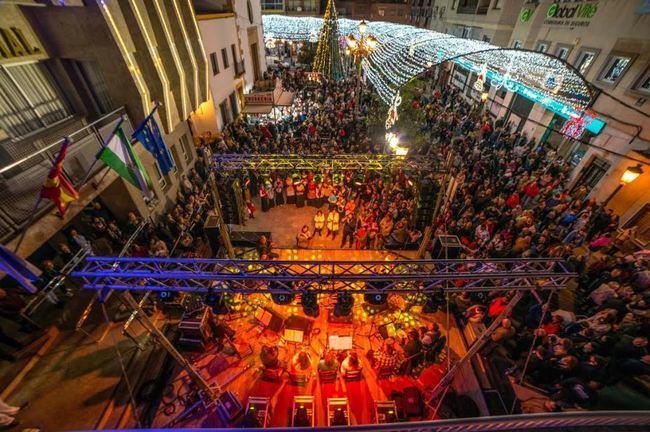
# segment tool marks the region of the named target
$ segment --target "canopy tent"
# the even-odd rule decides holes
[[[411,80],[432,67],[445,61],[452,61],[490,81],[495,88],[503,87],[526,97],[565,118],[581,117],[593,99],[592,90],[582,75],[572,66],[560,59],[545,53],[519,49],[507,49],[481,41],[461,38],[411,26],[384,22],[367,22],[367,33],[375,36],[378,41],[378,48],[362,64],[365,73],[382,100],[396,109],[400,102],[400,88]],[[264,15],[263,20],[266,41],[275,39],[297,41],[313,40],[322,25],[322,18]],[[350,33],[358,36],[358,20],[339,19],[340,38]],[[592,119],[591,131],[598,133],[604,124],[601,120]]]

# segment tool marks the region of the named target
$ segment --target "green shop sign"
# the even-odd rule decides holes
[[[589,26],[589,21],[596,13],[598,9],[598,3],[581,3],[554,3],[549,6],[546,12],[545,24],[568,26]]]
[[[529,8],[524,8],[521,12],[521,13],[519,18],[522,23],[528,22],[533,12],[534,11]]]

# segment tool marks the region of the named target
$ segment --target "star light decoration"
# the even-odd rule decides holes
[[[487,79],[497,88],[502,87],[512,91],[535,91],[550,99],[574,108],[578,113],[586,109],[592,98],[591,92],[583,78],[559,59],[539,52],[501,48],[482,41],[460,38],[451,35],[405,25],[383,22],[368,22],[368,31],[376,36],[378,43],[377,48],[363,65],[367,77],[382,100],[389,106],[402,86],[434,65],[450,60],[478,74],[485,70]],[[264,33],[271,33],[281,39],[301,41],[309,40],[312,29],[321,27],[323,19],[311,17],[294,17],[278,15],[263,15]],[[355,20],[338,19],[340,34],[348,34],[355,31],[359,22]]]

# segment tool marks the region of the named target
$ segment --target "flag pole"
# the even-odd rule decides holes
[[[99,160],[96,156],[95,159],[86,172],[82,180],[78,185],[79,188],[83,187],[88,180],[91,174],[92,170]],[[119,121],[116,126],[108,137],[112,137],[124,121],[124,117],[122,114]],[[102,149],[108,144],[102,139]],[[107,174],[106,172],[97,184],[103,181]],[[101,140],[101,135],[100,138]]]

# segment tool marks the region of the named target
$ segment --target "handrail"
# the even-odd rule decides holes
[[[62,144],[65,138],[62,138],[42,148],[37,150],[29,155],[1,168],[0,169],[0,175],[8,171],[45,152]],[[68,135],[69,138],[79,134],[83,131],[90,128],[99,123],[106,120],[109,117],[120,112],[120,111],[124,112],[124,107],[121,107],[113,111],[90,123]]]
[[[75,330],[79,331],[88,318],[93,308],[95,303],[99,298],[101,293],[98,291],[91,299],[87,306],[83,310],[79,320],[75,326]],[[133,242],[146,226],[149,222],[147,220],[143,220],[140,224],[127,240],[119,254],[118,257],[123,257],[128,251]],[[107,294],[106,298],[109,296]]]
[[[240,430],[251,432],[276,431],[296,431],[329,432],[339,431],[352,432],[463,432],[520,431],[526,430],[537,431],[579,431],[592,432],[596,430],[609,431],[647,431],[650,426],[650,413],[646,411],[574,411],[570,412],[530,414],[457,419],[401,423],[375,424],[359,425],[340,427],[322,427],[310,428],[304,427],[284,428],[245,428]],[[226,432],[232,429],[204,428],[184,429],[189,432]],[[146,429],[152,432],[166,432],[170,429]],[[139,429],[122,430],[120,432],[135,432]]]

